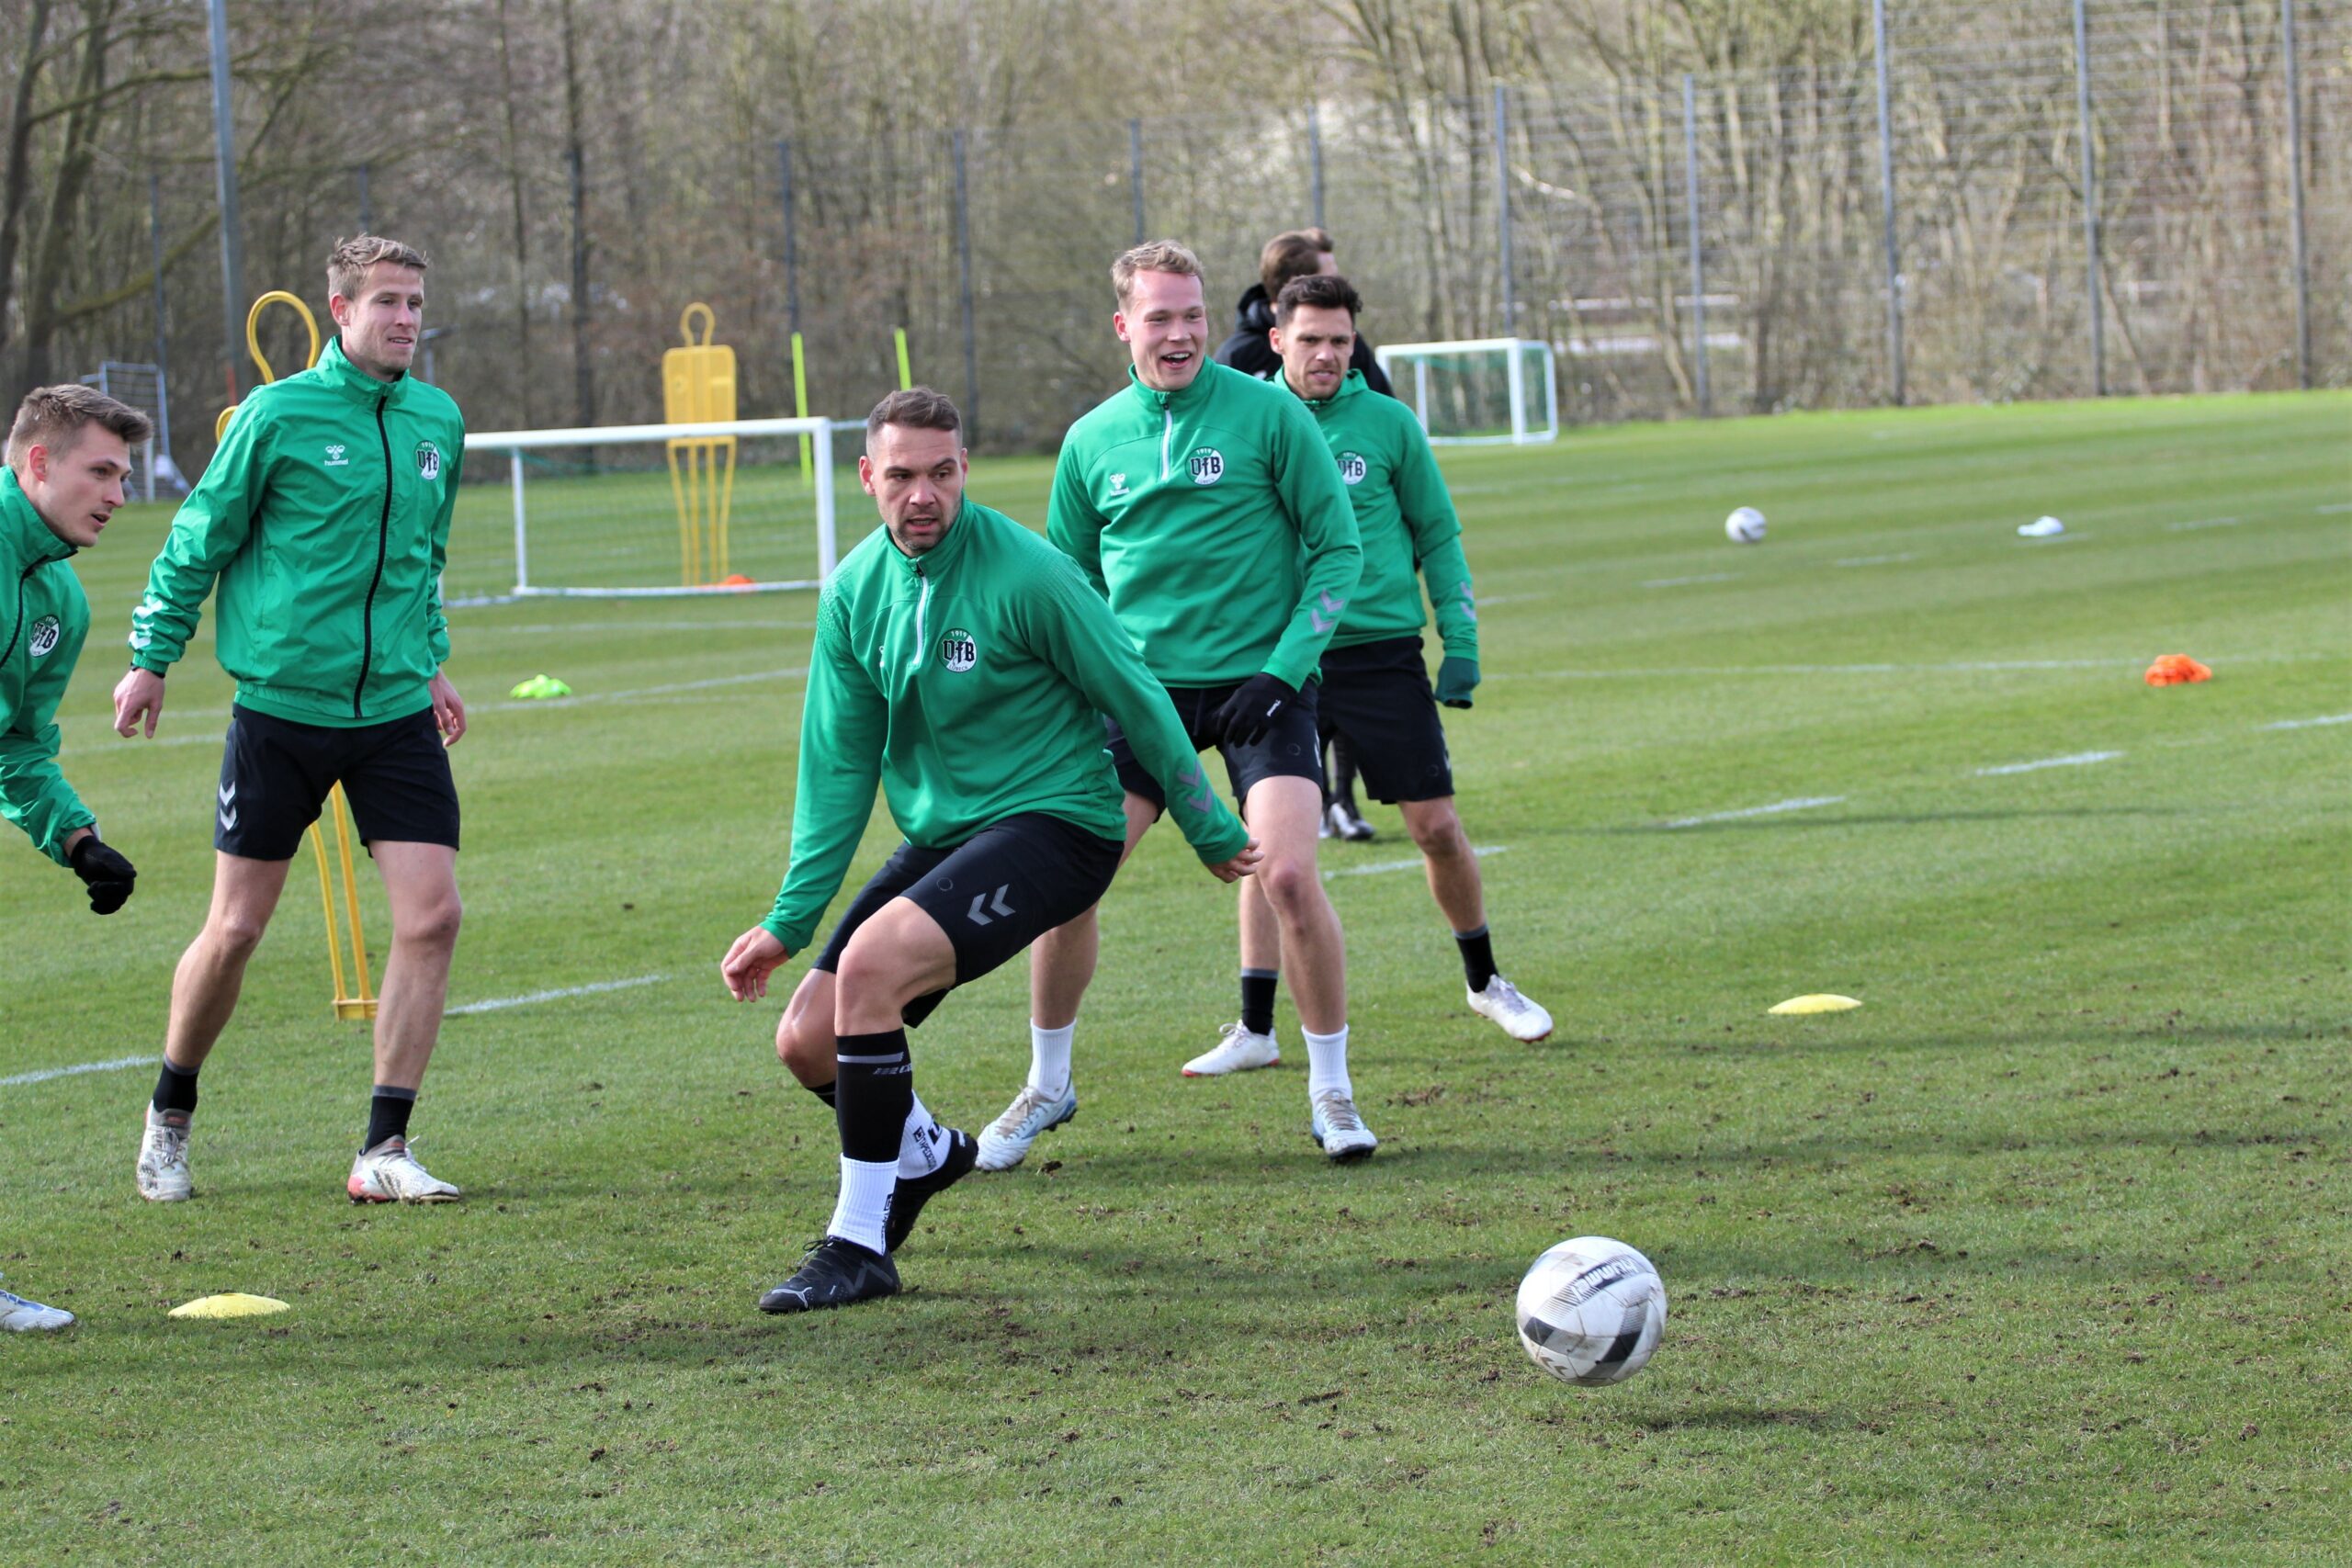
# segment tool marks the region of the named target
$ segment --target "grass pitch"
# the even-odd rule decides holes
[[[2346,746],[2352,739],[2352,400],[2339,395],[1844,414],[1577,433],[1552,448],[1448,456],[1483,604],[1487,684],[1448,728],[1505,970],[1559,1018],[1552,1041],[1521,1047],[1464,1009],[1457,965],[1392,811],[1327,862],[1351,946],[1356,1089],[1383,1147],[1366,1167],[1329,1168],[1306,1140],[1302,1047],[1279,1070],[1193,1083],[1175,1071],[1234,1011],[1231,899],[1160,829],[1109,897],[1103,964],[1077,1042],[1080,1114],[1012,1174],[972,1179],[926,1213],[896,1302],[778,1322],[752,1308],[831,1210],[831,1123],[772,1059],[775,1010],[725,1000],[714,965],[782,874],[810,600],[494,604],[455,613],[467,916],[449,1020],[416,1120],[424,1157],[470,1194],[456,1210],[355,1211],[341,1194],[369,1081],[363,1031],[334,1023],[307,857],[203,1086],[190,1205],[142,1205],[130,1178],[147,1068],[27,1077],[157,1051],[170,972],[208,899],[209,795],[230,689],[200,637],[151,746],[107,733],[115,646],[165,515],[126,513],[83,566],[98,622],[64,714],[69,773],[143,873],[129,909],[103,922],[19,842],[0,852],[0,1256],[16,1288],[83,1314],[71,1337],[0,1343],[0,1555],[24,1562],[819,1562],[1542,1561],[1629,1550],[1666,1561],[2343,1561],[2352,1502]],[[1550,1383],[1518,1351],[1509,1301],[1541,1248],[1587,1231],[1625,1238],[1660,1266],[1673,1315],[1651,1369],[1603,1392]],[[1007,1100],[1025,1065],[1023,976],[1006,971],[960,993],[915,1039],[922,1093],[943,1116],[977,1127]],[[169,1304],[232,1289],[285,1298],[291,1313],[240,1324],[169,1323]],[[973,493],[1041,524],[1046,465],[983,461]],[[470,494],[457,560],[495,589],[503,495]],[[2211,683],[2153,691],[2139,671],[2173,650],[2210,662]],[[1809,990],[1863,998],[1858,1012],[1787,1020],[1764,1010]],[[1770,517],[1766,545],[1727,545],[1720,519],[1740,502]],[[579,694],[553,705],[502,697],[540,670]],[[2027,542],[2014,527],[2048,512],[2069,534]],[[878,818],[854,875],[890,847]]]

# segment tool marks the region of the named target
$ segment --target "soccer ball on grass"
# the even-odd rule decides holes
[[[1745,544],[1759,543],[1764,539],[1767,530],[1766,517],[1757,508],[1742,505],[1728,514],[1724,525],[1725,534],[1732,542]]]
[[[1657,1348],[1668,1314],[1667,1298],[1657,1272],[1643,1253],[1608,1237],[1584,1236],[1561,1242],[1538,1258],[1523,1278],[1516,1298],[1516,1321],[1522,1348],[1538,1367],[1564,1382],[1587,1387],[1623,1382],[1643,1369]]]

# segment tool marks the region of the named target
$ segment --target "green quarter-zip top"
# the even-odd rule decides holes
[[[447,393],[407,375],[382,383],[350,363],[334,341],[311,369],[254,389],[239,408],[201,480],[183,503],[153,569],[130,636],[133,666],[162,673],[183,656],[205,599],[218,582],[216,626],[220,663],[238,681],[238,703],[284,720],[350,728],[402,717],[431,705],[427,684],[449,656],[448,633],[438,590],[462,460],[463,420]]]
[[[76,552],[44,524],[11,469],[0,466],[0,814],[25,831],[38,849],[60,864],[67,863],[63,840],[77,829],[95,826],[95,818],[65,780],[57,762],[62,738],[53,718],[84,644],[89,623],[88,601],[67,560]]]
[[[880,785],[897,827],[919,848],[950,848],[1016,813],[1045,812],[1115,842],[1125,835],[1122,790],[1106,748],[1102,713],[1120,722],[1142,763],[1163,786],[1173,819],[1205,864],[1229,861],[1248,842],[1248,832],[1213,790],[1166,694],[1106,604],[1067,557],[1009,517],[967,500],[936,547],[909,558],[879,526],[842,559],[820,597],[801,728],[790,865],[765,928],[794,953],[805,948],[844,877]]]
[[[1419,635],[1428,621],[1421,598],[1424,579],[1446,655],[1476,660],[1478,657],[1477,627],[1472,578],[1461,545],[1461,526],[1430,444],[1414,413],[1401,401],[1371,391],[1361,372],[1350,371],[1331,399],[1306,402],[1329,445],[1355,515],[1363,559],[1359,584],[1330,642],[1336,648]]]
[[[1051,493],[1047,534],[1106,597],[1155,676],[1169,687],[1206,687],[1241,681],[1263,671],[1296,687],[1312,676],[1356,589],[1361,562],[1354,517],[1313,419],[1286,389],[1210,362],[1183,390],[1157,392],[1129,371],[1129,387],[1082,416],[1063,439]]]

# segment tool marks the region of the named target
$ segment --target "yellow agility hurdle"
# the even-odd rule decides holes
[[[681,541],[682,585],[692,587],[719,582],[729,574],[729,531],[737,454],[735,436],[673,438],[665,445]],[[662,362],[665,421],[672,423],[723,423],[737,419],[737,365],[732,346],[712,344],[716,315],[707,304],[696,301],[684,308],[680,323],[683,346],[665,350]],[[696,314],[700,316],[700,338],[695,335]]]
[[[336,1019],[373,1019],[379,1006],[372,991],[357,895],[352,841],[355,833],[340,784],[332,786],[322,814],[332,820],[337,842],[341,899],[348,917],[351,971],[345,972],[345,943],[336,908],[337,897],[323,834],[315,821],[309,829],[309,839],[316,858],[334,984],[333,1010]],[[308,366],[316,364],[323,344],[314,314],[298,295],[275,289],[257,298],[248,314],[246,333],[249,354],[266,384],[277,378],[259,343],[258,325],[265,309],[275,302],[290,306],[298,314],[309,334]],[[216,420],[216,443],[223,437],[240,404],[226,407]]]

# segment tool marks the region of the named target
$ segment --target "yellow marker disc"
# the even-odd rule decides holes
[[[230,1292],[199,1298],[172,1309],[168,1315],[174,1318],[194,1318],[222,1319],[270,1314],[289,1310],[287,1303],[272,1298],[239,1292]]]
[[[1804,1015],[1844,1011],[1860,1007],[1862,1003],[1858,999],[1836,994],[1810,994],[1791,998],[1770,1008],[1768,1012],[1776,1015]]]

